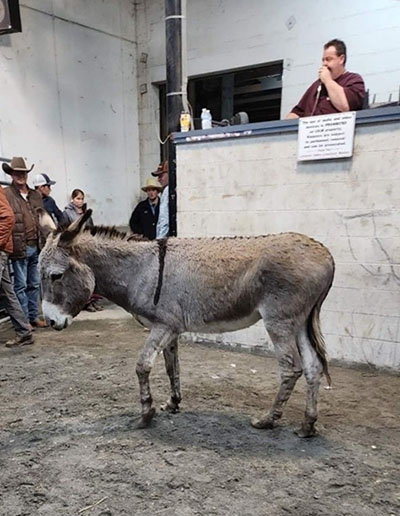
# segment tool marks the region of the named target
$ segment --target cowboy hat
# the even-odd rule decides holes
[[[157,179],[156,179],[151,178],[147,179],[145,184],[141,189],[146,192],[148,188],[149,189],[156,189],[160,191],[163,189],[163,188]]]
[[[29,170],[28,167],[27,169],[24,159],[21,157],[13,157],[10,164],[6,163],[3,163],[2,166],[4,172],[10,175],[14,172],[29,172],[33,169],[34,165],[34,163]]]
[[[168,173],[169,170],[168,161],[161,162],[158,166],[156,171],[152,172],[152,176],[154,176],[156,177],[162,174],[163,173]]]

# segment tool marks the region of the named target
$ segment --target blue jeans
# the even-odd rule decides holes
[[[8,256],[5,252],[0,250],[0,295],[4,303],[7,312],[10,317],[13,326],[18,337],[23,337],[31,334],[30,326],[23,312],[19,301],[16,296],[10,277],[8,266]]]
[[[32,322],[38,320],[38,309],[40,289],[40,284],[38,266],[38,250],[37,246],[26,246],[26,257],[22,259],[12,261],[14,273],[14,289],[24,313],[28,320]]]

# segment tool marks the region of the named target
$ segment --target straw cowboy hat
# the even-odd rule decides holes
[[[34,165],[33,163],[30,169],[26,168],[26,163],[22,157],[13,157],[10,164],[6,163],[3,163],[2,166],[4,172],[10,175],[14,172],[26,172],[28,173],[33,169]]]
[[[156,179],[151,178],[147,179],[145,184],[141,189],[146,192],[148,188],[149,189],[156,189],[160,191],[163,189],[163,188],[157,179]]]
[[[164,173],[168,173],[169,171],[168,161],[161,162],[158,166],[156,171],[152,172],[152,176],[156,177],[161,174]]]

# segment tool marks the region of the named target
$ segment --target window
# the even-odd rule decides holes
[[[224,119],[230,120],[234,114],[243,111],[247,113],[249,118],[249,123],[276,120],[280,119],[282,84],[283,61],[271,63],[202,76],[189,79],[188,84],[188,98],[193,110],[194,121],[196,130],[201,128],[200,117],[202,108],[207,107],[211,112],[214,121],[220,121]],[[166,137],[166,83],[159,85],[160,115],[160,133],[163,141]]]

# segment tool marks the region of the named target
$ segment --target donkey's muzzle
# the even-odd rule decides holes
[[[50,302],[43,300],[42,306],[43,314],[45,318],[49,323],[52,328],[60,331],[66,328],[72,321],[72,316],[68,314],[63,311],[56,305]]]
[[[56,321],[51,319],[50,320],[49,322],[51,327],[56,330],[59,331],[60,331],[68,327],[69,323],[67,316],[64,321],[64,323],[56,323]]]

